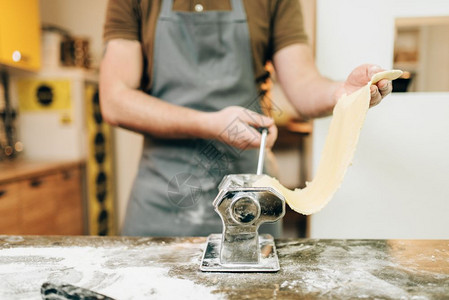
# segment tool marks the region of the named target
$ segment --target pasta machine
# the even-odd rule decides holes
[[[277,272],[280,268],[273,237],[267,234],[259,235],[258,230],[260,225],[267,222],[275,222],[283,217],[285,213],[285,198],[272,187],[258,187],[253,185],[261,176],[267,132],[266,128],[262,132],[262,139],[257,174],[233,174],[225,176],[219,186],[219,192],[213,203],[215,210],[221,218],[223,223],[223,234],[212,234],[208,237],[207,244],[201,263],[200,270],[211,272]]]

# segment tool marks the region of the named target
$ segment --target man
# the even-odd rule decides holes
[[[143,133],[145,137],[145,145],[127,211],[123,233],[129,235],[174,236],[197,236],[221,231],[221,222],[212,205],[221,178],[227,174],[255,172],[260,135],[257,129],[264,127],[269,129],[267,147],[272,148],[277,136],[277,130],[273,120],[261,114],[258,98],[261,84],[266,77],[263,67],[268,60],[272,61],[279,81],[287,97],[303,118],[311,118],[329,115],[339,97],[345,93],[350,93],[365,85],[380,68],[372,65],[363,65],[355,69],[344,82],[334,82],[321,76],[316,69],[302,26],[302,16],[298,0],[233,0],[225,1],[203,0],[110,0],[105,25],[106,51],[101,65],[100,92],[103,117],[110,124]],[[391,91],[391,82],[383,80],[371,88],[371,105],[375,105]],[[268,230],[275,235],[279,235],[279,228],[272,227]]]

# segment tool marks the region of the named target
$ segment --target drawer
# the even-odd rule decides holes
[[[82,186],[81,181],[81,173],[79,168],[75,169],[65,170],[60,174],[61,185],[60,194],[57,204],[56,227],[57,231],[56,234],[69,235],[79,235],[83,234]]]
[[[69,212],[67,211],[62,212],[57,215],[55,220],[56,224],[55,229],[57,231],[53,234],[62,235],[83,235],[83,213],[81,208],[75,208]]]
[[[15,183],[4,184],[0,184],[0,234],[20,234],[20,216],[19,193],[19,183]]]
[[[57,213],[57,203],[59,196],[59,190],[62,188],[59,173],[43,176],[26,180],[20,181],[20,208],[22,215],[22,230],[24,234],[50,234],[55,231],[55,217]]]
[[[81,173],[79,169],[72,169],[70,170],[65,170],[60,173],[61,188],[60,191],[60,197],[58,200],[58,209],[64,210],[65,209],[69,210],[74,207],[81,207],[82,203],[82,194]]]

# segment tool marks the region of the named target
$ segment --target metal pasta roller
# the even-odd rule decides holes
[[[207,246],[204,252],[200,268],[202,271],[215,272],[275,272],[280,269],[273,237],[267,234],[258,236],[258,227],[263,223],[277,221],[285,215],[285,199],[273,187],[253,187],[253,183],[261,177],[266,139],[268,129],[263,129],[257,174],[238,174],[225,176],[219,186],[219,192],[213,203],[215,210],[221,217],[223,224],[223,234],[212,234],[208,237]]]

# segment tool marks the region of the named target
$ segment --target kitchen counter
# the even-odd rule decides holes
[[[278,273],[204,273],[198,270],[206,238],[140,238],[118,237],[54,237],[32,236],[0,236],[0,299],[40,299],[40,287],[44,282],[67,283],[89,289],[116,299],[295,299],[301,297],[309,299],[321,298],[338,299],[356,298],[407,299],[441,299],[449,297],[449,240],[337,240],[281,239],[276,241],[281,269]]]
[[[11,181],[15,181],[44,175],[49,173],[81,166],[85,163],[80,160],[54,161],[34,161],[19,159],[15,160],[7,161],[0,162],[0,183],[6,183]]]

